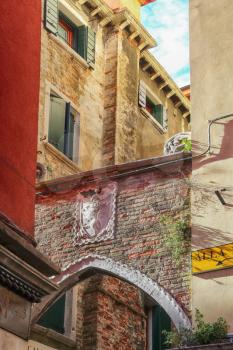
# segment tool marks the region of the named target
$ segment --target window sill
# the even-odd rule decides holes
[[[47,151],[54,156],[60,161],[68,167],[75,173],[80,172],[80,170],[78,166],[71,160],[61,152],[54,147],[54,146],[47,142],[43,142],[44,146]]]
[[[147,110],[145,108],[141,107],[140,106],[140,111],[143,116],[150,120],[150,121],[153,125],[154,126],[156,127],[161,134],[165,134],[167,132],[167,128],[163,127]]]
[[[30,339],[34,340],[46,345],[55,347],[58,349],[76,349],[76,341],[75,341],[71,339],[67,336],[61,334],[51,329],[48,329],[44,327],[37,324],[35,324],[32,328],[31,334],[30,335]]]
[[[93,67],[92,66],[88,64],[84,58],[83,58],[73,49],[61,39],[59,38],[55,35],[51,33],[50,32],[49,37],[61,47],[65,49],[67,51],[81,64],[83,68],[87,69],[91,67]]]

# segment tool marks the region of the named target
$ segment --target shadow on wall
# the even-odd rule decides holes
[[[193,162],[193,170],[196,170],[207,164],[219,161],[222,161],[231,158],[233,158],[233,136],[232,138],[233,130],[233,120],[230,121],[226,123],[216,122],[212,125],[219,125],[224,126],[224,128],[222,140],[221,145],[218,149],[218,147],[212,147],[211,150],[212,155],[207,158],[203,160],[199,160],[199,159]],[[193,141],[193,148],[195,153],[198,154],[201,152],[203,152],[203,148],[204,144],[202,144],[194,140]],[[212,143],[216,143],[216,140],[214,140],[213,133],[213,128],[212,131]],[[216,154],[215,154],[218,150],[220,151]],[[207,149],[207,145],[205,144],[205,145]]]
[[[228,277],[233,276],[233,270],[232,268],[230,269],[225,269],[213,271],[205,272],[194,276],[197,278],[208,280],[212,280],[224,277]],[[223,284],[224,283],[215,280],[215,283],[219,284]]]
[[[223,232],[223,231],[207,227],[198,225],[193,225],[192,228],[192,245],[193,249],[207,248],[213,246],[218,246],[229,243],[232,243],[232,233],[228,232]]]

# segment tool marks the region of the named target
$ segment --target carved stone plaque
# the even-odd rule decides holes
[[[116,201],[117,185],[114,183],[110,183],[103,188],[99,192],[94,189],[90,192],[93,194],[81,197],[77,197],[75,213],[75,219],[74,223],[73,230],[75,236],[76,244],[85,244],[108,239],[113,239],[114,237],[115,214],[116,206]]]
[[[31,308],[31,303],[12,292],[1,286],[0,287],[0,327],[13,333],[20,337],[25,339],[28,337]]]

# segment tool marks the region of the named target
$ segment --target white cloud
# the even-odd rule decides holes
[[[155,3],[145,6],[142,11],[142,22],[147,29],[156,40],[159,46],[151,50],[155,56],[173,78],[179,86],[189,84],[189,49],[188,26],[189,19],[188,14],[188,0],[157,0]]]

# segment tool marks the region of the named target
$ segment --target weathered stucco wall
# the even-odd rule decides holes
[[[208,120],[233,112],[233,102],[231,92],[233,88],[232,72],[233,68],[232,54],[233,46],[232,36],[233,30],[233,4],[231,0],[204,0],[192,0],[190,4],[191,52],[191,84],[192,106],[192,136],[195,153],[200,153],[207,149],[207,136]],[[193,249],[216,246],[233,241],[232,206],[223,206],[213,191],[225,188],[229,190],[224,194],[227,202],[233,205],[232,179],[233,165],[232,161],[233,155],[232,139],[233,123],[233,118],[228,118],[214,123],[211,128],[211,154],[193,161],[192,219],[193,224],[192,233],[192,241]],[[224,316],[231,325],[230,331],[233,332],[233,319],[228,307],[233,303],[229,292],[232,288],[233,279],[232,274],[232,269],[197,276],[193,278],[193,307],[200,308],[208,320],[214,320],[220,315]]]
[[[56,348],[45,345],[38,342],[36,341],[30,340],[29,339],[28,346],[27,350],[36,350],[34,349],[39,350],[57,350]]]
[[[122,8],[127,7],[133,14],[136,18],[140,18],[140,2],[137,0],[104,0],[112,9],[117,10],[121,9]]]
[[[2,329],[0,329],[0,349],[9,350],[7,349],[22,350],[28,350],[28,342],[14,335],[13,334]]]

